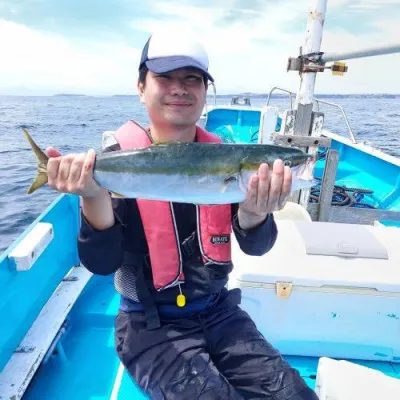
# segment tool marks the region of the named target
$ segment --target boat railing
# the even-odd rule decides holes
[[[212,86],[213,90],[213,106],[215,107],[217,103],[216,99],[217,97],[216,88],[215,83],[210,81],[209,84]]]
[[[273,92],[275,91],[279,91],[284,92],[289,94],[290,102],[290,108],[292,111],[293,107],[293,102],[292,95],[296,95],[297,94],[286,89],[278,87],[273,87],[270,91],[268,95],[267,101],[265,107],[268,107]]]
[[[338,104],[315,98],[313,99],[316,103],[317,105],[317,111],[319,111],[319,103],[325,104],[331,106],[338,108],[341,112],[348,128],[350,138],[352,142],[352,143],[356,144],[357,142],[355,138],[355,136],[351,127],[347,116],[343,108],[343,107]]]
[[[347,126],[350,138],[352,143],[356,144],[357,142],[353,131],[350,125],[347,115],[344,110],[343,107],[336,103],[334,103],[323,100],[317,98],[313,98],[313,102],[315,102],[317,106],[317,111],[321,110],[320,109],[319,104],[320,103],[327,105],[338,108],[341,112]],[[296,95],[296,93],[286,89],[275,86],[270,90],[265,107],[268,107],[271,99],[272,93],[276,91],[280,91],[288,94],[290,101],[290,110],[293,110],[293,95]]]

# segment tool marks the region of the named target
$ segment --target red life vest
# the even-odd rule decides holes
[[[180,246],[180,241],[175,220],[172,203],[152,200],[136,199],[144,229],[148,245],[154,285],[156,289],[160,291],[184,282],[184,274],[182,268],[182,256]],[[232,228],[231,223],[231,204],[226,205],[197,206],[197,234],[204,263],[226,264],[231,262],[231,248],[230,237]],[[123,151],[134,148],[148,147],[152,144],[150,135],[143,127],[133,121],[128,121],[113,134]],[[223,142],[219,137],[196,126],[196,136],[198,142]]]

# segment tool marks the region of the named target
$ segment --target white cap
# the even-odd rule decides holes
[[[181,31],[169,31],[167,32],[159,32],[153,33],[147,41],[143,49],[140,62],[139,69],[145,64],[148,69],[154,73],[164,73],[181,68],[190,67],[200,69],[212,83],[214,80],[208,71],[209,63],[208,56],[204,46],[199,40],[190,34],[179,32]]]

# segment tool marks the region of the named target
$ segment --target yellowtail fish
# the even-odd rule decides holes
[[[241,202],[245,199],[249,180],[262,163],[267,163],[271,169],[275,160],[280,159],[293,170],[291,192],[316,185],[313,177],[314,161],[311,156],[296,148],[263,144],[189,143],[169,143],[167,144],[154,144],[148,147],[122,151],[114,151],[97,155],[93,171],[93,178],[100,186],[121,197],[199,204],[225,204]],[[48,157],[35,143],[25,128],[24,132],[38,160],[38,173],[27,193],[32,193],[47,182],[47,167]]]

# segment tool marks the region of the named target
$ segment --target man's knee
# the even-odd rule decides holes
[[[132,377],[141,389],[153,400],[169,399],[174,400],[186,399],[197,400],[208,400],[221,399],[244,400],[229,383],[223,375],[221,375],[206,353],[199,353],[191,356],[187,355],[183,355],[173,360],[167,360],[162,359],[143,365],[139,360],[137,366],[131,364],[128,369]]]
[[[172,376],[164,384],[166,399],[197,399],[201,400],[224,399],[242,399],[225,378],[220,373],[207,355],[203,353],[198,354],[182,363]]]

